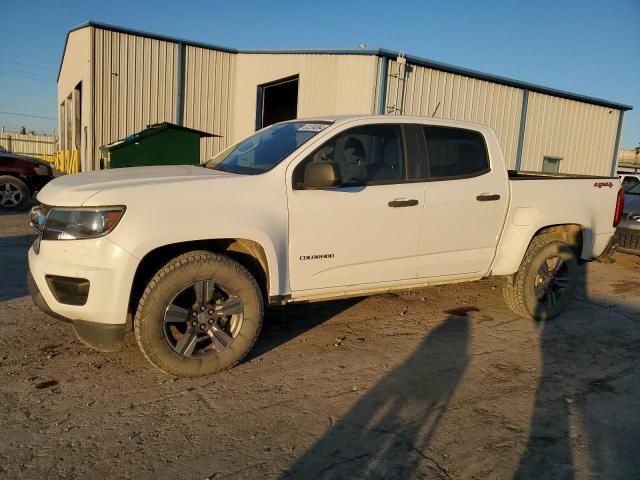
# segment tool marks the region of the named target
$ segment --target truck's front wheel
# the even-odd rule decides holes
[[[253,346],[261,328],[263,316],[263,300],[258,284],[254,278],[243,266],[226,256],[204,251],[193,251],[175,258],[158,271],[148,284],[139,302],[134,322],[134,329],[137,343],[148,360],[160,370],[173,376],[190,377],[212,374],[236,365]]]
[[[537,320],[547,320],[555,317],[564,311],[574,296],[578,280],[578,265],[575,252],[570,246],[552,237],[546,236],[540,236],[533,239],[526,253],[519,270],[514,276],[506,278],[503,287],[505,303],[515,314]]]

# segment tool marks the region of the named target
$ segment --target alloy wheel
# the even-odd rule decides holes
[[[554,308],[567,292],[567,288],[569,285],[569,268],[564,259],[558,256],[554,256],[546,259],[542,264],[536,273],[534,281],[534,289],[536,298],[539,302],[548,307]]]
[[[241,330],[244,312],[244,305],[238,294],[227,287],[213,280],[202,280],[190,284],[180,291],[166,307],[163,322],[164,335],[167,342],[175,352],[186,358],[201,358],[214,355],[218,355],[231,346]]]
[[[2,183],[0,186],[0,206],[10,207],[14,207],[20,204],[23,198],[23,193],[17,186],[10,183]]]

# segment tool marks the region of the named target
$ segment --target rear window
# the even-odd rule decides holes
[[[424,130],[426,141],[428,161],[428,169],[429,177],[433,179],[450,179],[471,177],[481,175],[490,171],[486,146],[483,136],[478,132],[469,130],[446,127],[426,126]]]

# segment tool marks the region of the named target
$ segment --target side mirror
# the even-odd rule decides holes
[[[336,164],[332,162],[324,161],[320,162],[313,162],[306,165],[304,172],[303,189],[320,189],[340,186],[342,184],[342,180]]]

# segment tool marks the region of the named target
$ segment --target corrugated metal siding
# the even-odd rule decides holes
[[[427,116],[473,122],[490,126],[494,129],[503,151],[507,165],[512,169],[515,165],[523,91],[516,88],[414,65],[408,65],[404,73],[405,78],[403,91],[403,71],[398,62],[391,60],[388,66],[386,112],[390,114],[398,114]]]
[[[189,46],[187,45],[185,63],[185,93],[184,126],[223,136],[219,138],[206,138],[201,141],[201,161],[207,160],[217,153],[221,151],[233,142],[232,123],[230,119],[233,96],[233,84],[235,65],[235,54]]]
[[[544,156],[556,157],[564,159],[560,162],[560,172],[596,175],[609,175],[613,156],[618,122],[620,112],[613,109],[532,92],[529,95],[525,136],[523,147],[522,170],[541,171]]]
[[[94,56],[95,108],[95,153],[96,162],[99,157],[99,147],[144,129],[147,125],[164,121],[175,122],[176,90],[177,44],[133,35],[99,29],[95,29]]]
[[[235,118],[234,135],[236,140],[253,132],[255,128],[257,89],[259,85],[295,75],[299,75],[298,118],[314,116],[357,113],[370,114],[375,111],[375,96],[378,60],[375,55],[289,54],[238,54],[237,59],[234,111]]]
[[[53,155],[56,149],[56,137],[49,135],[34,135],[11,133],[0,133],[0,145],[12,153],[35,156],[46,155]]]

